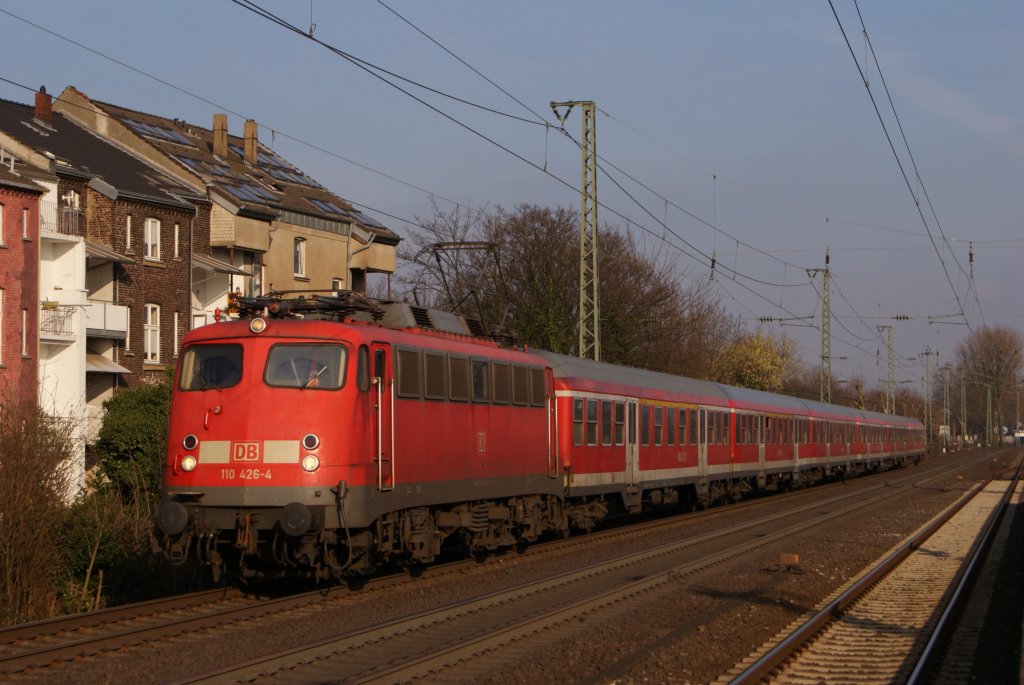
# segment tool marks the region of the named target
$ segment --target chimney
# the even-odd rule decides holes
[[[35,103],[34,118],[46,125],[50,126],[52,122],[52,96],[46,93],[45,86],[41,86],[35,97]]]
[[[253,166],[257,166],[258,136],[258,127],[255,120],[247,119],[244,125],[244,159],[246,163]]]
[[[227,115],[223,113],[215,113],[213,121],[213,153],[217,156],[223,158],[227,158],[228,144],[227,145],[228,135]]]

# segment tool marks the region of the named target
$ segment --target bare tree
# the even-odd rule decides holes
[[[1015,391],[1021,368],[1021,352],[1024,341],[1020,332],[1005,326],[994,325],[979,327],[958,343],[955,349],[955,373],[950,376],[958,398],[961,387],[966,396],[967,412],[966,420],[968,433],[984,434],[987,425],[989,401],[991,396],[992,428],[996,430],[1008,424],[1007,418],[1015,415],[1015,408],[1011,409],[1016,399]]]
[[[57,612],[64,576],[61,540],[66,507],[64,501],[72,481],[68,466],[72,451],[72,427],[69,422],[48,417],[34,406],[4,402],[0,411],[0,624],[23,622],[47,617]]]
[[[523,204],[513,209],[437,212],[431,220],[419,220],[424,230],[414,232],[409,249],[399,255],[412,262],[403,276],[402,289],[423,305],[457,308],[463,313],[513,330],[525,344],[574,355],[578,342],[579,225],[577,212],[562,208],[552,209]],[[685,275],[677,274],[675,264],[663,254],[645,255],[629,233],[606,227],[599,232],[602,357],[605,361],[706,378],[711,373],[715,351],[735,340],[743,327],[726,315],[706,281],[687,282]],[[488,248],[468,250],[455,247],[468,243]]]

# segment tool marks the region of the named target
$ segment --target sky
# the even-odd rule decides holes
[[[669,262],[685,283],[711,279],[726,311],[753,329],[794,338],[802,361],[816,366],[821,352],[821,275],[807,275],[830,259],[833,374],[844,381],[859,377],[871,387],[886,377],[886,346],[877,326],[893,325],[897,382],[921,386],[927,346],[931,365],[953,362],[956,343],[984,324],[1024,328],[1018,260],[1024,253],[1024,101],[1024,52],[1019,48],[1024,2],[985,2],[846,0],[603,2],[524,0],[520,2],[373,0],[262,0],[255,4],[300,29],[295,33],[231,0],[161,2],[0,0],[0,98],[29,104],[40,84],[56,95],[69,84],[97,99],[210,127],[214,112],[228,112],[230,133],[240,136],[245,117],[260,123],[260,140],[338,194],[368,211],[402,236],[435,210],[535,205],[579,208],[580,151],[552,115],[550,101],[591,100],[596,103],[599,221],[612,230],[630,230],[647,253]],[[578,109],[565,120],[565,131],[578,141],[582,123]],[[353,63],[310,39],[314,38],[358,60]],[[863,69],[885,127],[857,70]]]

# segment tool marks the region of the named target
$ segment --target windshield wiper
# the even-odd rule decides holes
[[[320,370],[316,374],[309,378],[309,380],[301,387],[304,389],[309,387],[312,382],[317,380],[327,369],[326,365],[320,367]]]

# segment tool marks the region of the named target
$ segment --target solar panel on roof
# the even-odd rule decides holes
[[[224,188],[235,197],[245,202],[265,203],[277,200],[273,195],[261,188],[252,184],[243,182],[238,182],[234,184],[225,184]]]
[[[309,202],[322,211],[342,215],[346,214],[345,210],[339,207],[331,201],[323,200],[316,198],[306,198]]]
[[[384,229],[386,228],[385,226],[366,214],[354,209],[350,211],[360,222],[367,226]]]

